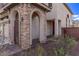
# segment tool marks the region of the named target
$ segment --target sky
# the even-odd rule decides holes
[[[79,3],[67,3],[67,4],[72,12],[73,12],[74,16],[73,14],[73,19],[75,20],[79,20]]]

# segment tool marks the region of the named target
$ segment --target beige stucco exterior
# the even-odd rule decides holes
[[[72,23],[72,17],[71,19],[72,14],[68,9],[63,3],[55,3],[51,5],[53,6],[52,7],[51,11],[47,13],[47,20],[54,20],[55,22],[55,36],[57,36],[61,34],[61,33],[62,32],[58,33],[59,30],[58,25],[58,20],[62,21],[61,22],[61,27],[60,25],[61,29],[63,27],[71,27]],[[67,14],[68,16],[69,14],[69,19],[67,19],[69,21],[66,22]],[[65,24],[67,23],[67,25]]]
[[[18,39],[17,39],[19,44],[18,44],[21,48],[26,49],[30,48],[33,42],[33,39],[38,38],[38,39],[41,43],[45,43],[47,41],[47,37],[48,35],[52,35],[54,31],[54,36],[57,37],[60,35],[61,35],[61,29],[62,27],[66,27],[66,20],[67,14],[69,14],[69,17],[70,21],[72,20],[70,19],[72,14],[71,14],[64,4],[54,4],[53,2],[52,7],[53,8],[49,8],[48,6],[48,2],[47,4],[42,3],[38,4],[39,3],[33,4],[29,4],[31,3],[25,4],[26,3],[22,4],[23,3],[19,4],[11,4],[5,5],[5,6],[4,8],[0,7],[1,8],[0,11],[0,20],[1,18],[0,23],[4,24],[3,23],[3,21],[6,25],[4,28],[4,25],[2,31],[4,30],[4,32],[5,32],[3,36],[7,35],[8,38],[6,42],[8,42],[10,44],[15,44],[14,35],[15,32],[15,22],[17,19],[18,25],[17,24],[16,26],[18,26],[18,31],[16,34],[18,33],[19,37],[18,35]],[[36,13],[38,15],[39,19],[34,18],[31,16]],[[69,21],[67,23],[70,24]],[[17,13],[18,15],[16,18]],[[70,25],[67,26],[70,27]],[[4,18],[7,17],[6,19]],[[4,22],[6,21],[7,23]],[[18,20],[17,18],[18,16]],[[5,30],[3,29],[5,28]],[[35,37],[36,36],[38,37]]]

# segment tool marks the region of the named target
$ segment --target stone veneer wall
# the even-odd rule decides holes
[[[21,21],[22,19],[21,24],[21,44],[22,48],[29,48],[30,46],[30,21],[29,14],[30,10],[27,9],[29,9],[26,3],[25,5],[24,3],[23,7],[20,7],[20,10],[22,18]]]
[[[28,14],[29,12],[28,13],[27,4],[19,4],[16,6],[10,9],[10,12],[9,12],[9,19],[10,19],[10,38],[12,43],[14,43],[14,30],[13,30],[14,29],[14,25],[12,23],[14,23],[13,19],[12,19],[11,12],[18,11],[19,14],[19,26],[21,26],[19,27],[19,33],[21,34],[19,35],[19,43],[20,43],[20,47],[22,47],[23,49],[26,49],[30,47],[30,20],[29,20],[29,14]],[[12,19],[12,20],[11,19]]]
[[[20,46],[24,49],[26,49],[30,47],[32,42],[32,39],[30,35],[31,34],[30,31],[30,17],[32,10],[37,9],[38,9],[43,12],[43,17],[46,18],[45,15],[45,14],[44,10],[40,9],[36,7],[31,4],[27,5],[29,4],[20,4],[10,9],[10,13],[12,10],[16,10],[19,11],[20,17],[19,21],[20,25],[20,37],[19,42],[20,40]],[[14,41],[12,33],[13,32],[13,28],[11,29],[10,30],[11,34],[10,32],[11,36],[10,36],[12,43]],[[43,36],[39,39],[43,38],[44,40],[45,36],[46,35],[43,34],[45,34],[45,32],[42,34]],[[42,19],[43,22],[42,23],[45,27],[45,19],[43,21]],[[47,29],[43,28],[45,29],[40,31],[45,31]],[[14,25],[9,25],[12,26]],[[44,25],[43,23],[44,21]],[[9,16],[10,16],[10,15],[9,14]],[[11,18],[10,17],[10,19],[11,19]],[[40,18],[40,20],[41,20],[41,19]],[[41,24],[41,26],[42,26],[42,25]],[[12,32],[11,33],[11,31],[12,31]],[[43,32],[41,32],[41,33],[42,33]]]

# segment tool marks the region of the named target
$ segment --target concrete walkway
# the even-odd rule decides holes
[[[15,45],[11,45],[7,44],[3,46],[4,47],[0,49],[0,56],[7,56],[15,54],[22,51],[23,50],[19,47]]]

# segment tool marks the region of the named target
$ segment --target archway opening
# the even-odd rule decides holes
[[[19,15],[17,11],[16,11],[14,15],[14,44],[19,45]]]
[[[40,18],[38,14],[39,13],[34,12],[32,15],[32,45],[34,45],[39,42],[40,36]]]

